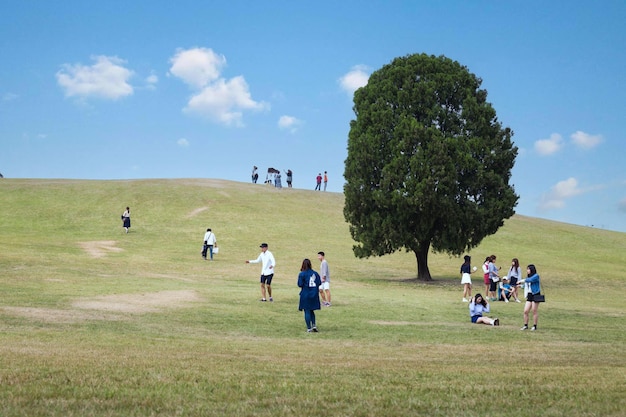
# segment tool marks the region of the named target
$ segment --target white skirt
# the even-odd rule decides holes
[[[466,284],[466,283],[471,285],[472,284],[471,277],[469,273],[463,273],[462,276],[461,284]]]

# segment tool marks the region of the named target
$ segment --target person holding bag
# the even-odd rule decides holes
[[[524,284],[524,292],[526,296],[526,302],[524,308],[524,324],[520,330],[528,330],[529,314],[532,309],[533,317],[533,325],[530,331],[536,331],[538,322],[538,311],[539,303],[545,301],[545,297],[541,294],[540,277],[536,270],[535,265],[531,264],[527,266],[527,278],[520,281],[518,281],[518,286]]]

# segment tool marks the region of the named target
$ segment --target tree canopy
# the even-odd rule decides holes
[[[502,127],[491,104],[487,102],[487,91],[479,88],[483,81],[460,64],[446,57],[416,54],[398,58],[371,74],[368,84],[355,92],[353,109],[357,119],[351,121],[348,143],[348,155],[345,161],[345,200],[344,215],[350,226],[351,235],[357,243],[352,249],[357,257],[382,256],[402,249],[416,253],[417,277],[421,280],[432,280],[427,261],[430,249],[458,256],[479,244],[483,238],[496,232],[506,219],[513,215],[518,198],[509,182],[517,151],[512,141],[513,130]]]

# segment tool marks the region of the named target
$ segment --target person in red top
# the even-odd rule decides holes
[[[316,178],[316,186],[315,190],[321,190],[321,186],[322,178],[321,173],[318,173],[318,176]]]

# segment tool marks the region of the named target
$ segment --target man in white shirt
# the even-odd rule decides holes
[[[211,252],[210,253],[210,259],[212,262],[213,258],[213,250],[214,246],[217,246],[216,242],[216,238],[214,234],[211,229],[212,228],[208,228],[205,234],[203,239],[204,243],[202,252],[202,256],[206,261],[207,257],[207,251]]]
[[[262,298],[260,301],[264,302],[267,301],[266,296],[266,287],[267,289],[267,295],[269,295],[269,301],[272,302],[273,300],[272,296],[271,283],[274,274],[275,260],[274,256],[268,249],[268,243],[263,243],[260,245],[261,253],[256,260],[246,260],[246,263],[262,263],[262,269],[260,278]]]

